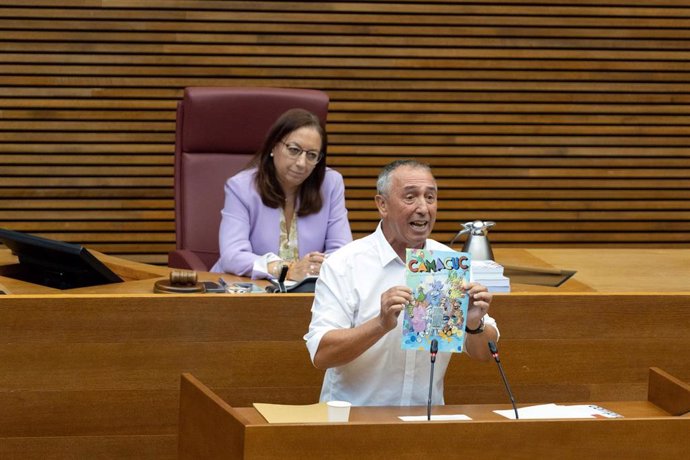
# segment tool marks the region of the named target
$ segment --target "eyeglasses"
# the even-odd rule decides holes
[[[313,150],[308,150],[302,149],[302,147],[294,143],[286,143],[282,141],[278,141],[285,146],[289,157],[293,159],[297,159],[302,153],[305,153],[305,158],[308,163],[312,164],[316,164],[322,159],[323,153],[319,151]]]

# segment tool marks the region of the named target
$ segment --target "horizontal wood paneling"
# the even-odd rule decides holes
[[[432,164],[443,193],[434,238],[448,242],[466,220],[497,220],[490,237],[494,245],[529,246],[622,246],[690,247],[690,2],[666,0],[571,1],[567,0],[385,1],[287,2],[91,0],[8,0],[0,3],[0,226],[84,244],[100,251],[165,264],[167,251],[174,248],[173,169],[175,106],[186,86],[272,86],[322,89],[331,96],[329,164],[344,174],[350,217],[355,238],[372,231],[378,218],[372,198],[376,174],[382,165],[397,157],[417,157]]]
[[[175,458],[171,453],[176,444],[180,373],[191,371],[233,406],[247,406],[255,402],[306,404],[317,402],[323,374],[312,365],[302,337],[310,320],[311,295],[283,295],[278,303],[273,295],[254,294],[249,297],[197,295],[133,295],[7,296],[0,309],[0,410],[0,458],[65,458]],[[689,294],[646,293],[614,294],[526,294],[496,295],[491,310],[501,329],[500,354],[518,403],[530,403],[645,400],[648,368],[657,365],[685,382],[690,381],[690,343]],[[445,394],[447,403],[508,403],[504,388],[494,362],[478,363],[462,355],[454,357],[447,373]],[[650,304],[664,308],[662,314]]]
[[[165,460],[173,460],[177,459],[176,435],[144,436],[135,435],[131,436],[117,435],[113,436],[87,436],[21,437],[0,439],[0,448],[4,458],[22,460],[69,459],[81,459],[102,460],[115,459],[142,460],[148,459]]]

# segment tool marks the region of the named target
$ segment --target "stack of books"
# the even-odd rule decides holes
[[[472,260],[470,268],[470,282],[477,282],[487,287],[488,291],[494,293],[499,293],[510,292],[510,279],[503,274],[503,266],[492,260]]]

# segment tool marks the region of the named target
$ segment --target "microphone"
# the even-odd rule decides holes
[[[436,357],[438,350],[438,343],[437,339],[433,339],[431,343],[430,350],[431,363],[430,374],[429,392],[427,408],[427,420],[431,420],[431,412],[432,396],[433,382],[434,366]]]
[[[513,408],[515,413],[516,420],[519,419],[518,411],[516,407],[515,400],[501,364],[498,352],[496,345],[493,341],[489,341],[488,346],[493,357],[497,364],[503,381],[511,402]]]
[[[288,265],[281,265],[281,271],[279,277],[277,281],[277,287],[275,286],[276,282],[272,280],[268,280],[274,284],[266,287],[266,291],[272,293],[276,292],[285,293],[288,291],[285,285],[285,281],[289,269]]]
[[[286,287],[284,283],[289,269],[288,265],[284,264],[281,268],[281,272],[279,276],[278,281],[279,288],[281,293],[286,293],[287,291]]]

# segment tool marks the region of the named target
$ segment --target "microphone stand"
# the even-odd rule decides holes
[[[271,285],[266,287],[266,292],[274,293],[278,292],[279,293],[287,293],[287,287],[285,286],[285,282],[289,269],[288,265],[282,265],[280,274],[276,282],[270,278]]]
[[[438,350],[438,343],[437,339],[433,339],[430,346],[431,360],[429,391],[427,409],[427,420],[431,420],[432,388],[433,390],[433,378],[435,361]]]
[[[496,345],[493,341],[489,341],[488,344],[491,353],[497,364],[503,381],[506,389],[508,393],[511,403],[515,413],[515,420],[519,419],[518,411],[516,407],[515,400],[508,382],[501,364]]]
[[[282,265],[281,270],[281,272],[278,281],[279,289],[281,293],[286,293],[287,289],[284,283],[289,269],[288,265]]]

